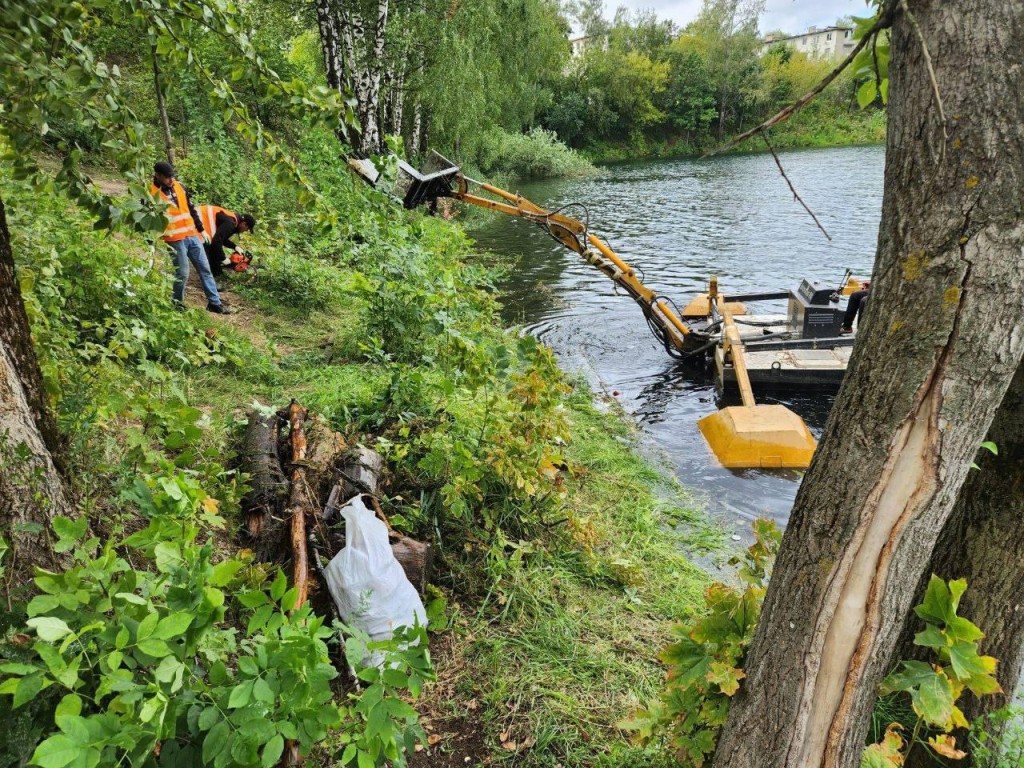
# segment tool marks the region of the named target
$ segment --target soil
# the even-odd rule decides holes
[[[452,703],[460,697],[454,687],[462,665],[454,633],[447,632],[431,638],[431,653],[439,678],[427,688],[417,706],[422,715],[421,722],[430,742],[410,757],[408,764],[411,768],[465,768],[469,766],[491,766],[494,762],[492,751],[488,748],[484,725],[480,718],[482,708],[477,701],[460,702],[463,710],[460,714],[452,714]]]

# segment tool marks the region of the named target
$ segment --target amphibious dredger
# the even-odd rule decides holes
[[[794,290],[723,297],[713,276],[707,293],[696,296],[681,312],[673,301],[644,285],[635,270],[589,229],[586,215],[582,221],[566,214],[566,209],[583,206],[574,203],[553,211],[542,208],[519,195],[467,177],[460,168],[435,152],[420,171],[398,160],[398,177],[392,192],[409,209],[424,205],[435,209],[439,198],[450,198],[530,221],[543,228],[557,241],[600,270],[638,303],[652,332],[671,356],[683,360],[714,360],[721,384],[738,386],[744,405],[726,408],[701,420],[700,428],[721,462],[729,467],[807,467],[816,443],[799,416],[780,405],[756,405],[751,384],[787,386],[838,386],[846,367],[854,338],[838,334],[843,320],[838,298],[860,287],[848,270],[838,288],[805,279]],[[748,315],[746,303],[787,301],[785,314]],[[349,160],[350,166],[369,183],[377,186],[381,175],[369,160]]]

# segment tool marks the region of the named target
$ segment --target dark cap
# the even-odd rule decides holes
[[[244,222],[247,226],[249,231],[255,230],[254,229],[256,222],[254,218],[251,214],[246,213],[240,216],[240,220]]]
[[[154,173],[163,176],[170,177],[174,177],[174,168],[169,162],[163,161],[154,163]]]

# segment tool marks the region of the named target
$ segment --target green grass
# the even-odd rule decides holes
[[[453,653],[460,663],[438,669],[444,686],[456,695],[437,705],[441,718],[457,719],[465,715],[467,702],[479,698],[484,705],[477,718],[495,747],[503,733],[518,744],[532,737],[537,743],[531,750],[518,756],[516,766],[658,766],[671,764],[661,751],[630,746],[615,725],[641,703],[657,694],[665,674],[655,655],[666,643],[670,624],[702,610],[707,576],[687,560],[686,552],[695,540],[705,545],[713,536],[681,490],[619,441],[636,437],[620,416],[598,413],[589,403],[589,394],[573,398],[572,434],[567,457],[577,468],[565,526],[572,530],[568,540],[528,542],[493,586],[486,605],[460,605],[453,619]]]

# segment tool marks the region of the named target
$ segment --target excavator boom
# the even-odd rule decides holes
[[[423,204],[435,205],[438,197],[447,197],[533,222],[546,230],[554,239],[601,271],[639,304],[653,332],[671,355],[678,357],[689,356],[685,337],[692,333],[671,302],[646,286],[638,277],[635,270],[598,237],[590,232],[587,224],[558,210],[552,211],[540,207],[520,195],[465,176],[458,167],[435,153],[431,159],[434,165],[441,168],[431,173],[422,173],[401,162],[400,168],[407,181],[403,196],[405,205],[410,208]],[[471,185],[476,189],[494,197],[487,197],[470,190]]]

